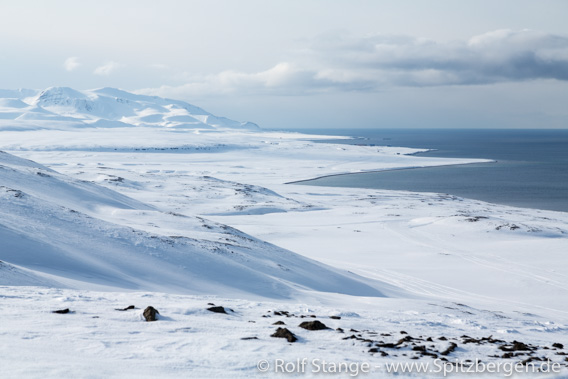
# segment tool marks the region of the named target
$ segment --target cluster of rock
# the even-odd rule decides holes
[[[367,330],[361,331],[354,329],[348,329],[353,334],[341,338],[345,340],[355,340],[367,345],[369,354],[384,356],[407,356],[411,359],[418,359],[422,357],[429,357],[450,363],[447,357],[460,349],[460,345],[474,344],[481,345],[495,345],[498,350],[504,353],[500,355],[489,355],[488,358],[498,358],[502,359],[521,358],[520,364],[526,364],[533,362],[550,360],[550,357],[536,355],[546,350],[563,359],[564,365],[568,368],[568,353],[562,351],[565,346],[561,343],[554,343],[550,346],[539,346],[528,344],[518,341],[509,342],[491,337],[493,336],[477,338],[464,335],[458,338],[438,337],[411,336],[405,331],[397,332],[402,336],[389,343],[383,340],[397,333],[380,333]],[[297,342],[299,338],[286,328],[279,327],[271,337],[284,338],[289,342]],[[307,330],[331,330],[324,323],[315,320],[303,322],[297,326]],[[274,311],[271,315],[279,316],[302,318],[316,318],[316,315],[302,315],[298,316],[285,311]],[[345,334],[345,329],[336,327],[335,332]],[[287,325],[282,321],[277,321],[271,325]],[[329,316],[330,319],[341,320],[340,316]],[[272,317],[269,314],[261,317]],[[441,347],[437,347],[440,343],[444,343]],[[467,358],[464,362],[468,362]]]
[[[350,335],[340,338],[344,340],[352,340],[366,345],[368,353],[375,355],[396,357],[401,356],[417,359],[424,357],[430,357],[451,363],[446,357],[470,344],[495,346],[495,351],[500,353],[486,356],[490,358],[509,359],[520,358],[522,364],[528,364],[532,362],[547,361],[551,360],[550,353],[562,359],[564,365],[568,368],[568,355],[565,351],[562,343],[554,343],[550,346],[540,346],[517,341],[508,342],[491,336],[476,338],[465,335],[458,337],[427,337],[423,336],[413,337],[404,331],[388,333],[380,333],[368,330],[360,331],[352,328],[348,330]],[[290,343],[298,342],[300,338],[287,328],[285,321],[279,320],[271,324],[279,327],[269,337],[286,339]],[[334,330],[318,320],[302,321],[297,327],[310,331]],[[268,311],[272,314],[261,315],[263,318],[277,316],[291,318],[317,318],[317,315],[296,315],[286,311]],[[160,312],[151,306],[144,308],[142,315],[147,322],[158,321]],[[230,315],[236,313],[231,309],[209,303],[206,310],[213,313]],[[67,308],[51,312],[58,314],[75,313]],[[117,308],[116,311],[125,311],[137,309],[133,304],[124,308]],[[333,331],[345,335],[346,331],[339,327]],[[259,340],[256,336],[240,338],[244,340]],[[328,316],[332,320],[341,320],[340,316]],[[394,337],[397,333],[400,337]]]

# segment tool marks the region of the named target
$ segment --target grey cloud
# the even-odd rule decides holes
[[[391,36],[373,36],[362,39],[347,40],[340,38],[334,43],[329,38],[312,45],[313,56],[322,64],[335,65],[344,70],[357,70],[368,71],[369,76],[374,73],[376,79],[390,74],[390,83],[397,85],[439,85],[480,84],[537,79],[547,79],[568,80],[568,38],[529,30],[518,31],[500,30],[473,37],[468,41],[443,43],[415,38]]]
[[[568,80],[568,37],[527,30],[520,31],[498,30],[473,37],[467,41],[441,42],[405,36],[376,35],[363,38],[350,38],[338,33],[319,37],[308,49],[304,49],[298,62],[282,62],[267,70],[254,73],[248,73],[231,70],[208,76],[187,78],[186,84],[139,90],[141,93],[180,97],[231,94],[292,95],[320,93],[324,92],[375,91],[394,86],[423,87],[454,85],[476,85],[544,79]]]

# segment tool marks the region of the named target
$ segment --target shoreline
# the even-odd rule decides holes
[[[431,166],[418,166],[399,168],[370,170],[368,171],[364,171],[348,173],[341,173],[325,175],[308,179],[304,179],[290,182],[286,182],[282,184],[295,184],[307,182],[325,178],[350,175],[354,175],[370,173],[374,173],[387,172],[409,170],[423,169],[445,167],[460,166],[476,164],[493,163],[497,163],[497,160],[488,160],[485,162],[478,162],[456,163],[446,164]],[[373,189],[366,187],[348,187],[330,186],[336,188],[350,188]],[[375,188],[381,190],[389,190],[387,189]]]
[[[446,192],[424,190],[402,189],[381,188],[373,187],[348,186],[338,185],[314,185],[309,183],[321,179],[334,177],[372,173],[377,173],[423,169],[441,168],[445,167],[464,166],[476,164],[491,163],[495,163],[500,162],[497,160],[490,160],[492,161],[484,162],[454,163],[445,165],[431,166],[415,167],[399,168],[376,170],[365,171],[349,173],[342,173],[319,176],[314,178],[282,183],[285,185],[300,185],[316,187],[339,188],[346,188],[368,190],[391,191],[402,191],[414,193],[431,193],[443,195],[450,195],[459,197],[470,200],[482,201],[486,203],[517,208],[540,211],[568,213],[568,211],[564,210],[545,208],[538,206],[531,206],[524,204],[516,204],[506,203],[496,200],[486,199],[464,195],[455,194],[450,191]]]
[[[460,195],[449,192],[429,191],[420,190],[402,189],[379,188],[371,187],[348,186],[328,185],[313,185],[308,183],[316,180],[334,177],[372,173],[378,173],[400,171],[407,171],[421,169],[428,169],[449,167],[473,165],[475,164],[498,163],[498,160],[489,160],[486,162],[479,162],[457,163],[433,166],[423,166],[400,168],[385,169],[373,170],[349,173],[342,173],[325,175],[309,179],[305,179],[282,183],[285,185],[300,185],[316,187],[339,188],[345,188],[367,190],[392,191],[402,191],[414,193],[430,193],[442,195],[450,195],[459,197],[470,200],[481,201],[486,203],[523,209],[540,211],[553,212],[568,213],[568,211],[523,205],[510,204],[492,200],[488,200],[464,195]]]
[[[568,207],[565,201],[568,195],[568,172],[566,168],[568,163],[565,146],[568,141],[568,135],[552,130],[533,129],[527,131],[460,129],[443,130],[431,129],[408,132],[394,129],[381,129],[365,130],[351,130],[352,135],[367,139],[361,142],[373,145],[388,143],[394,146],[410,146],[414,148],[427,147],[430,151],[413,154],[418,158],[426,157],[449,158],[467,158],[484,157],[498,162],[491,166],[479,165],[472,168],[450,168],[446,170],[438,170],[394,173],[383,175],[371,175],[355,178],[328,178],[324,175],[287,181],[302,185],[333,186],[348,188],[367,188],[455,194],[462,197],[525,208],[568,212]],[[353,174],[371,172],[354,167],[348,172],[339,168],[338,173],[328,173],[332,176],[345,173]],[[409,164],[410,168],[426,168],[418,161]],[[345,135],[346,131],[340,130],[325,131],[329,134],[341,133]],[[339,141],[349,145],[360,142],[347,141]],[[373,172],[391,171],[382,169]]]

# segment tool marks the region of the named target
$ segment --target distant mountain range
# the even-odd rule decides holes
[[[16,90],[0,90],[0,130],[7,130],[20,127],[27,129],[52,129],[82,127],[127,127],[136,126],[184,129],[215,129],[232,128],[255,129],[259,126],[250,122],[239,122],[223,117],[216,116],[198,107],[182,101],[153,96],[139,95],[113,88],[105,88],[79,91],[68,87],[51,87],[41,91],[24,89]]]

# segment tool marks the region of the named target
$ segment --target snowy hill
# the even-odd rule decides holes
[[[173,213],[166,213],[98,185],[69,178],[43,166],[0,151],[0,175],[2,179],[0,190],[0,240],[2,244],[0,260],[35,272],[33,277],[42,276],[74,288],[102,288],[156,290],[178,293],[239,294],[246,297],[252,295],[270,298],[287,298],[301,290],[312,290],[370,296],[382,296],[381,292],[371,286],[379,284],[320,264],[253,238],[228,227],[199,218]],[[21,274],[22,282],[16,279],[18,273],[12,270],[9,278],[2,276],[2,284],[29,285],[28,274]],[[152,225],[151,232],[142,230],[146,225]]]
[[[24,90],[0,90],[0,129],[8,124],[13,128],[24,121],[30,122],[36,128],[62,129],[77,127],[116,127],[139,126],[184,129],[206,129],[233,128],[254,129],[259,127],[251,122],[238,122],[222,117],[218,117],[200,108],[181,101],[134,94],[114,88],[108,88],[80,91],[66,87],[51,87],[42,91]]]

